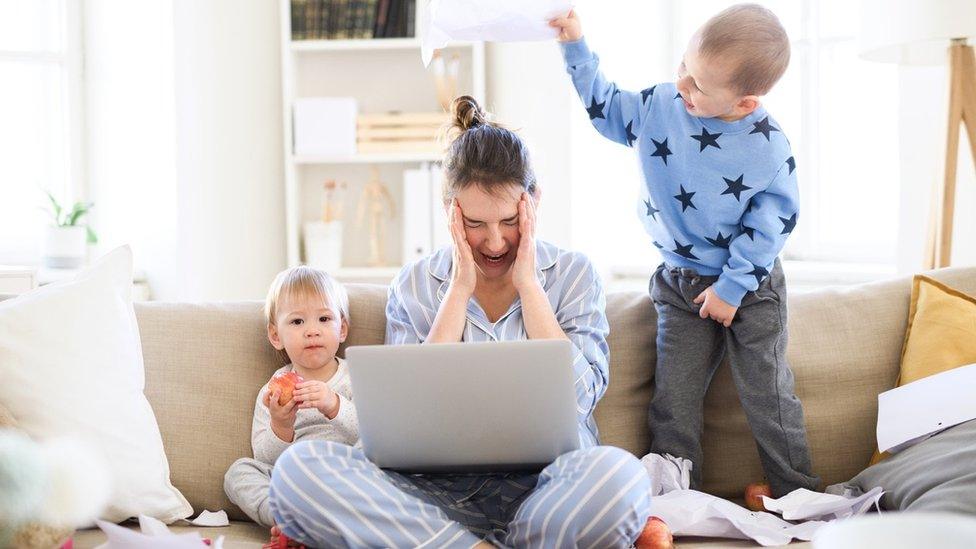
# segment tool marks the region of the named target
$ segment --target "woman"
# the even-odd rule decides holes
[[[328,441],[297,444],[278,459],[270,491],[276,521],[286,535],[308,545],[366,547],[629,547],[642,530],[649,513],[649,480],[639,460],[621,449],[599,446],[592,411],[607,388],[608,372],[607,324],[603,291],[595,270],[585,257],[535,239],[535,212],[540,196],[525,145],[515,133],[492,123],[472,97],[458,97],[453,104],[455,137],[445,159],[445,197],[453,245],[405,267],[390,287],[387,309],[387,344],[538,339],[567,339],[575,346],[574,371],[581,449],[562,455],[540,473],[406,475],[377,468],[357,449]]]

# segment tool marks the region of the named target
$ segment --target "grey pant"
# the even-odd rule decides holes
[[[658,315],[657,358],[654,394],[649,413],[653,452],[687,458],[693,462],[692,488],[700,487],[702,479],[703,400],[712,378],[726,354],[730,363],[732,376],[758,448],[760,459],[774,496],[781,496],[797,488],[818,489],[819,478],[812,475],[801,404],[794,392],[794,378],[785,357],[788,337],[785,279],[778,259],[769,276],[764,279],[757,290],[746,294],[730,327],[726,328],[714,320],[699,318],[700,306],[692,301],[717,280],[717,276],[699,276],[695,270],[660,265],[651,279],[650,292]]]
[[[273,466],[250,458],[240,458],[232,464],[225,475],[224,484],[224,490],[231,502],[238,506],[249,517],[258,524],[270,528],[274,523],[269,501],[269,491]]]

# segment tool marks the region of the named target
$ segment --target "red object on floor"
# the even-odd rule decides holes
[[[73,538],[69,538],[61,545],[60,549],[73,549]]]
[[[772,497],[771,489],[769,484],[765,482],[749,484],[746,488],[744,494],[744,498],[747,508],[754,512],[766,511],[761,496]]]

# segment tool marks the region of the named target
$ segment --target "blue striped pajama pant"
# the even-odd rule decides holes
[[[471,548],[483,539],[499,547],[537,547],[541,548],[586,547],[602,548],[627,547],[637,538],[650,512],[650,482],[645,469],[634,456],[619,448],[604,446],[591,447],[563,454],[540,473],[408,475],[381,469],[369,461],[361,450],[335,442],[307,441],[294,444],[279,457],[273,470],[270,491],[271,509],[277,524],[287,536],[313,547]]]

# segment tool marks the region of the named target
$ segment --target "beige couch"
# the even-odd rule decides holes
[[[250,428],[255,394],[276,367],[276,358],[266,340],[260,302],[187,304],[149,302],[136,305],[146,366],[146,394],[156,413],[171,468],[172,482],[181,490],[196,511],[226,509],[234,522],[228,528],[202,529],[205,536],[227,535],[228,547],[257,547],[268,537],[227,500],[222,489],[224,472],[236,458],[250,455]],[[789,355],[796,379],[796,390],[803,403],[815,470],[827,485],[846,480],[865,467],[875,446],[876,395],[895,384],[908,311],[911,281],[907,278],[790,296],[790,338]],[[649,298],[644,293],[628,292],[608,295],[611,360],[611,386],[596,411],[603,443],[622,447],[641,457],[648,451],[650,437],[645,420],[652,389],[655,354],[655,314]],[[705,490],[724,497],[740,498],[745,485],[762,477],[757,452],[726,366],[714,378],[705,403]],[[386,288],[374,285],[349,285],[352,322],[348,345],[383,343]],[[967,293],[976,293],[976,267],[939,270],[933,276]],[[743,547],[751,543],[719,540],[680,540],[680,547]],[[80,532],[75,539],[75,547],[92,547],[103,541],[99,531]]]

